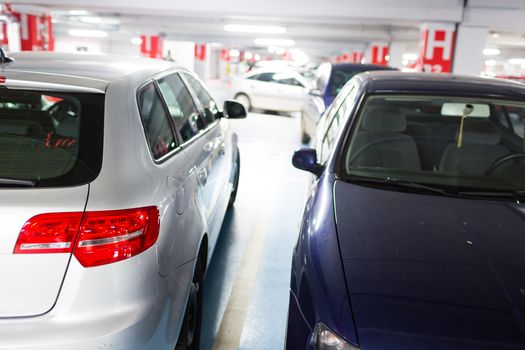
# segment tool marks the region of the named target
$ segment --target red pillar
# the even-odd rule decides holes
[[[206,44],[195,44],[195,46],[194,55],[196,60],[203,61],[206,59],[207,51],[207,49]]]
[[[354,50],[352,53],[351,58],[351,62],[356,63],[361,63],[364,57],[364,52],[360,50]]]
[[[419,46],[419,55],[416,68],[420,71],[438,73],[448,73],[452,71],[453,55],[456,34],[455,25],[450,23],[424,23],[421,27],[421,34]]]
[[[140,51],[142,56],[152,58],[163,58],[163,38],[158,35],[141,35],[142,42],[140,47]]]
[[[382,43],[373,43],[370,45],[369,52],[369,61],[371,64],[387,66],[388,64],[389,56],[389,48],[388,44]]]
[[[20,37],[21,43],[20,47],[22,51],[52,51],[54,48],[54,38],[52,30],[52,25],[51,16],[46,14],[40,15],[16,12],[12,13],[19,23],[20,27]]]

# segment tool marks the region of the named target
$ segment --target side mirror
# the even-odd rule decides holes
[[[246,118],[247,114],[244,106],[240,103],[236,101],[228,100],[224,102],[223,113],[226,118],[235,119]]]
[[[315,96],[318,97],[323,97],[323,92],[319,89],[315,89],[317,88],[309,90],[309,95]]]
[[[292,165],[298,169],[307,171],[312,173],[319,177],[322,173],[324,169],[322,165],[317,162],[316,150],[311,148],[303,148],[295,151],[292,158]]]

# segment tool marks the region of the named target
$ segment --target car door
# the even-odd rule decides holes
[[[279,102],[279,109],[286,111],[300,111],[303,105],[306,101],[307,91],[306,86],[302,83],[291,73],[283,73],[281,74],[275,74],[273,78],[277,85],[276,88],[277,95],[275,97]]]
[[[181,146],[189,162],[193,164],[190,174],[195,174],[200,187],[199,201],[201,202],[202,214],[206,220],[206,226],[205,230],[210,234],[210,229],[209,225],[212,224],[212,219],[216,204],[213,195],[215,183],[209,179],[214,169],[217,156],[217,147],[215,147],[215,133],[211,131],[215,124],[207,122],[201,114],[199,109],[192,95],[180,74],[176,73],[161,78],[157,80],[161,92],[168,106],[169,111],[177,133],[181,141]]]
[[[232,152],[231,145],[226,141],[227,130],[227,126],[225,121],[221,119],[222,114],[216,103],[198,79],[187,72],[181,74],[183,78],[188,85],[201,111],[201,116],[205,120],[206,126],[204,138],[206,139],[205,146],[209,151],[209,163],[207,181],[207,190],[202,192],[204,202],[208,203],[206,216],[208,222],[210,241],[213,247],[220,230],[231,192],[230,183],[230,178],[232,166]]]
[[[182,264],[194,258],[204,227],[201,219],[201,214],[195,206],[193,198],[198,195],[199,187],[196,180],[192,174],[194,170],[193,163],[183,151],[170,115],[175,112],[176,101],[170,100],[171,96],[165,93],[168,99],[164,99],[160,93],[160,88],[153,80],[140,88],[137,97],[140,115],[145,135],[154,163],[155,171],[164,173],[165,183],[157,184],[161,188],[165,188],[166,195],[163,205],[163,212],[169,215],[163,215],[163,220],[161,224],[165,227],[163,231],[170,233],[158,237],[159,270],[162,276],[166,276]]]
[[[246,86],[251,102],[252,108],[265,109],[272,109],[272,106],[274,106],[278,97],[277,86],[274,81],[273,77],[275,73],[273,72],[263,72],[247,78],[245,82]]]

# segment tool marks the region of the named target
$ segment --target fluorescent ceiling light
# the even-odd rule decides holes
[[[282,34],[286,32],[286,28],[278,26],[254,25],[229,24],[224,26],[224,30],[228,32],[252,33],[271,34]]]
[[[131,40],[132,44],[137,45],[141,45],[142,43],[142,39],[139,37],[133,37]]]
[[[404,60],[413,61],[418,59],[418,54],[416,53],[407,52],[402,55],[402,59]]]
[[[100,38],[104,38],[108,36],[108,34],[106,31],[98,30],[92,30],[76,29],[72,29],[68,31],[69,36],[80,37]]]
[[[495,60],[487,60],[483,63],[487,66],[492,67],[497,65],[497,61]]]
[[[509,63],[515,65],[525,65],[525,58],[512,58],[508,60]]]
[[[287,47],[296,45],[294,41],[290,39],[283,39],[263,38],[258,38],[254,40],[254,44],[261,46],[283,46]]]
[[[499,49],[495,48],[486,48],[483,50],[483,54],[486,56],[495,56],[500,55],[501,51]]]

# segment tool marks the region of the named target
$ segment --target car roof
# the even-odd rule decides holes
[[[370,64],[352,63],[333,63],[332,66],[334,70],[356,70],[360,71],[375,70],[396,70],[398,69],[393,67],[387,66]]]
[[[505,80],[490,78],[444,74],[416,73],[404,73],[396,71],[372,71],[360,74],[360,78],[367,83],[367,91],[373,93],[397,93],[434,94],[468,96],[476,96],[503,99],[523,99],[525,96],[525,85],[515,82]]]
[[[13,62],[2,65],[2,73],[6,78],[45,84],[58,84],[81,87],[89,89],[104,91],[110,83],[131,75],[139,79],[143,76],[144,80],[165,70],[177,68],[177,66],[169,62],[160,60],[137,57],[101,54],[37,52],[21,52],[17,53],[11,53],[7,55],[15,60]]]

